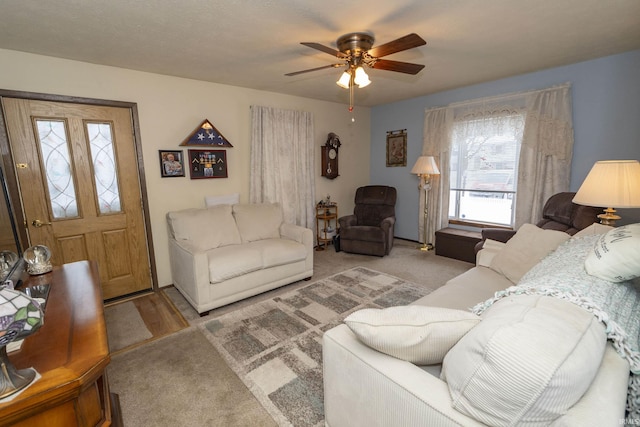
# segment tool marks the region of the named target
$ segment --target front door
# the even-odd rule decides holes
[[[30,245],[41,244],[48,246],[52,252],[52,263],[56,265],[83,260],[97,260],[104,299],[110,299],[140,291],[152,289],[151,271],[140,189],[140,185],[130,109],[124,108],[23,99],[2,98],[9,140],[15,164]]]

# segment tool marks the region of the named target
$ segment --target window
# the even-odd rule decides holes
[[[501,111],[497,114],[490,112],[479,117],[475,114],[457,119],[453,124],[450,169],[450,187],[449,220],[513,226],[515,214],[514,209],[517,190],[517,170],[524,123],[524,114],[512,111],[507,112]]]

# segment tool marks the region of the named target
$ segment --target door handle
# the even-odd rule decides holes
[[[52,225],[52,223],[50,222],[46,222],[46,223],[41,221],[37,219],[32,221],[32,225],[37,228],[39,228],[43,226],[44,225]]]

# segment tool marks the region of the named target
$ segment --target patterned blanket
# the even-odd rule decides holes
[[[640,279],[617,283],[607,281],[587,274],[584,267],[584,261],[600,236],[594,235],[570,239],[526,273],[517,285],[499,292],[491,299],[475,306],[472,311],[479,315],[500,299],[510,295],[525,294],[538,294],[551,296],[574,303],[593,313],[606,328],[607,337],[620,355],[629,361],[631,371],[627,401],[627,410],[629,419],[640,419],[640,309]]]

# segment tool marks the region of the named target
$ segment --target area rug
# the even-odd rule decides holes
[[[363,308],[380,308],[408,304],[429,293],[431,289],[416,285],[395,277],[362,267],[357,267],[321,280],[307,286],[229,313],[199,326],[232,369],[251,391],[279,425],[300,427],[324,425],[322,368],[322,336],[324,332],[341,323],[348,314]]]
[[[105,308],[105,318],[110,352],[115,352],[135,344],[146,340],[152,338],[153,334],[149,331],[135,305],[132,301],[122,303],[111,306]]]

